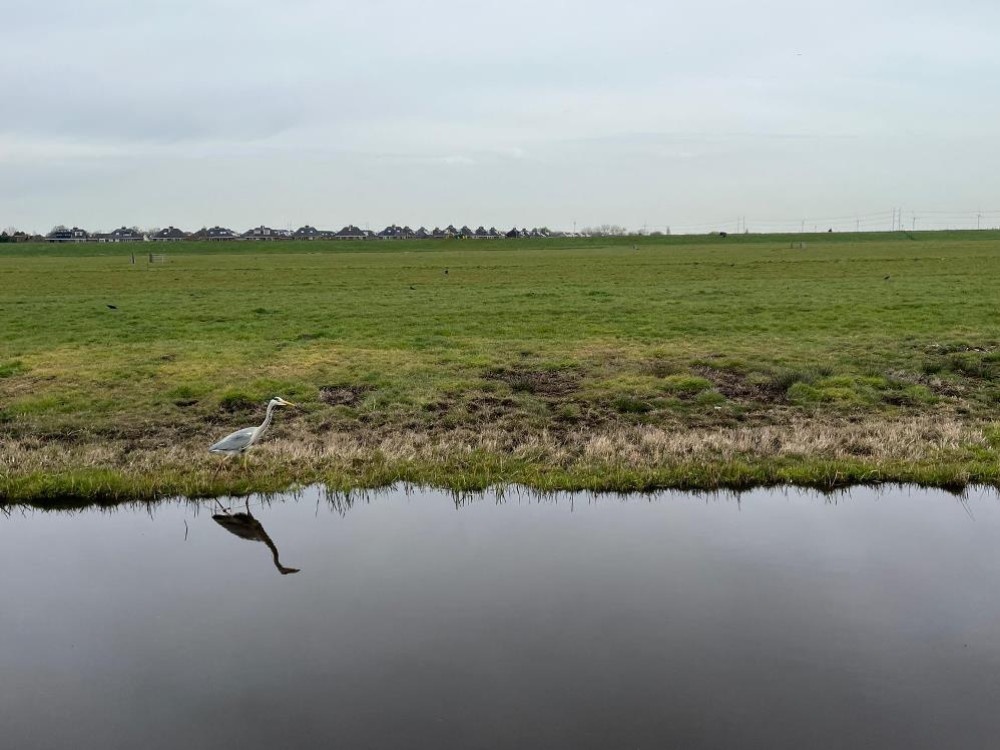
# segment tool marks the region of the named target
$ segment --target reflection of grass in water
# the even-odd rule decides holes
[[[0,276],[18,281],[0,285],[0,430],[4,440],[0,492],[23,497],[70,493],[93,497],[280,487],[284,481],[328,480],[335,486],[384,484],[402,478],[460,487],[515,480],[542,486],[626,487],[788,479],[823,482],[866,473],[886,479],[919,472],[928,482],[987,476],[994,448],[982,441],[982,422],[1000,414],[1000,348],[994,284],[1000,235],[962,234],[810,238],[804,251],[785,238],[757,237],[491,242],[334,243],[208,246],[191,243],[168,249],[168,264],[132,268],[122,248],[19,247],[0,252]],[[199,453],[212,439],[261,419],[263,401],[277,393],[304,405],[300,413],[279,415],[271,437],[304,451],[291,457],[260,453],[244,475],[226,468],[216,480],[203,474],[215,466]],[[920,451],[896,458],[851,445],[850,426],[867,425],[893,440],[927,417],[957,425],[963,437],[942,452],[931,438],[913,438]],[[718,449],[707,438],[686,452],[642,453],[619,438],[645,431],[720,436]],[[806,436],[773,455],[754,449],[729,453],[741,430],[793,429]],[[329,446],[357,445],[348,463]],[[612,457],[594,446],[619,445]]]

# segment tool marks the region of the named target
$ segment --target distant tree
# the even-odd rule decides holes
[[[611,224],[603,224],[598,226],[584,228],[583,233],[595,236],[623,236],[627,234],[627,229],[623,226]]]
[[[5,231],[0,232],[0,243],[8,243],[13,241],[13,238]]]
[[[64,225],[59,224],[55,226],[51,229],[50,234],[60,232],[68,231],[68,228]]]

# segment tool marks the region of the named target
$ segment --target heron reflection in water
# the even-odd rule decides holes
[[[249,508],[249,500],[246,500],[246,512],[231,513],[217,501],[216,502],[222,512],[212,516],[213,520],[231,533],[243,539],[262,542],[271,550],[275,566],[282,575],[297,573],[300,569],[287,567],[280,563],[278,549],[259,522],[252,515]]]

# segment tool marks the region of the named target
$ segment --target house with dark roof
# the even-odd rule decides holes
[[[400,232],[402,228],[395,225],[390,225],[376,234],[379,239],[393,239],[397,238],[399,230]]]
[[[514,239],[522,237],[523,235],[521,231],[515,227],[504,235],[506,236],[504,237]]]
[[[288,239],[291,233],[287,230],[281,230],[275,229],[261,225],[261,226],[250,229],[243,233],[240,238],[246,240],[273,240]]]
[[[309,225],[306,225],[296,230],[292,235],[292,239],[314,240],[324,238],[327,234]]]
[[[145,240],[145,236],[137,230],[123,226],[108,233],[106,241],[114,243],[135,242]]]
[[[459,230],[458,235],[463,238],[470,238],[474,236],[474,231],[466,225]]]
[[[479,226],[475,231],[473,235],[475,239],[486,239],[489,237],[488,232],[483,226]]]
[[[396,225],[390,225],[376,235],[381,239],[409,239],[413,237],[413,230],[407,226],[403,227]]]
[[[348,225],[332,235],[334,239],[341,239],[345,240],[350,239],[366,239],[366,231],[354,225]]]
[[[119,243],[145,241],[146,237],[141,232],[123,226],[108,233],[92,233],[87,241],[101,243]]]
[[[415,239],[429,239],[432,235],[425,227],[421,226],[414,232],[413,237]]]
[[[168,242],[181,241],[188,237],[188,233],[185,232],[172,226],[169,226],[150,235],[149,238],[152,241]]]
[[[187,239],[192,240],[223,241],[237,239],[237,235],[233,230],[219,226],[215,226],[210,228],[204,228],[194,233],[189,235]]]
[[[461,232],[453,225],[450,224],[443,230],[446,237],[451,237],[458,236]]]
[[[63,227],[58,227],[49,233],[45,238],[47,242],[74,243],[87,242],[91,236],[86,231],[77,227],[70,229]]]

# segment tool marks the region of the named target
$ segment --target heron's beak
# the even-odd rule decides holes
[[[297,408],[297,404],[288,401],[284,401],[283,400],[282,405],[286,406],[295,407]]]

